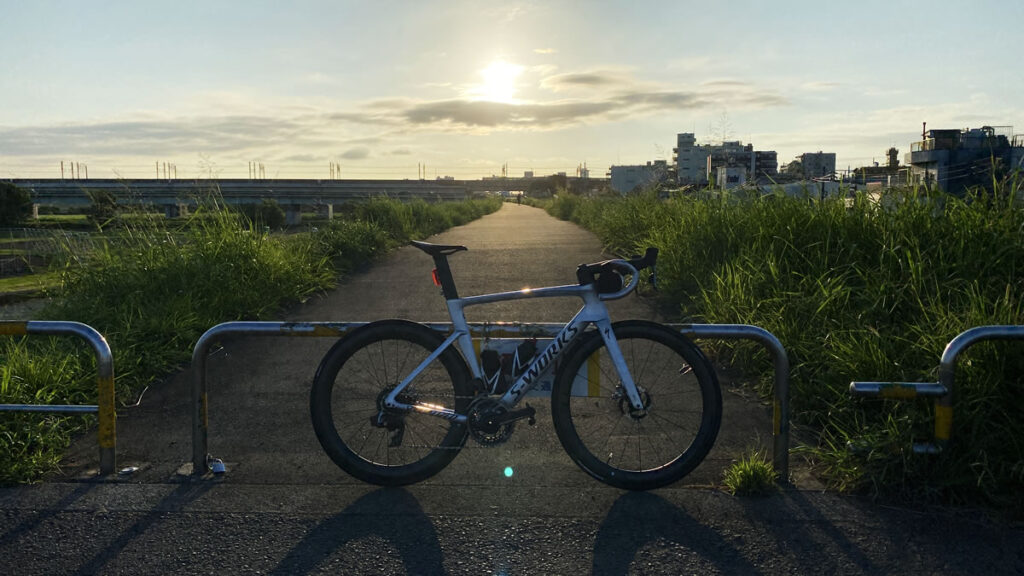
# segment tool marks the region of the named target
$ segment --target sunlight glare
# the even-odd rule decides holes
[[[516,91],[516,80],[523,71],[523,67],[503,60],[495,60],[479,72],[483,78],[483,83],[473,89],[473,94],[483,100],[499,102],[513,102]]]

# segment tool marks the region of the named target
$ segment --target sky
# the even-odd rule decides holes
[[[497,174],[574,172],[584,164],[593,176],[605,176],[610,166],[671,159],[677,133],[694,132],[700,144],[740,139],[760,150],[776,150],[781,165],[804,152],[836,152],[839,169],[881,163],[889,146],[906,154],[923,129],[1013,125],[1024,134],[1024,75],[1020,71],[1024,3],[1017,0],[843,2],[767,1],[576,2],[566,1],[260,1],[206,0],[202,2],[0,0],[0,178],[57,178],[73,164],[93,178],[152,178],[167,164],[179,178],[246,178],[255,164],[265,178],[475,178]]]

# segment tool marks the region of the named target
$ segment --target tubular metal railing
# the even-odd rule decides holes
[[[324,322],[293,323],[287,322],[239,322],[220,323],[203,334],[194,347],[192,365],[193,375],[192,398],[192,461],[193,475],[204,475],[210,470],[209,463],[212,459],[208,451],[208,388],[206,378],[206,360],[213,345],[225,338],[237,336],[314,337],[338,337],[366,323]],[[773,463],[781,482],[788,482],[789,414],[788,390],[789,364],[786,352],[776,337],[762,328],[745,325],[732,325],[670,324],[669,326],[692,338],[747,339],[762,343],[771,353],[775,369],[773,432]],[[470,323],[469,327],[474,338],[501,338],[554,337],[564,325],[555,323]],[[451,323],[424,323],[432,329],[449,332],[453,329]]]
[[[851,382],[850,391],[852,395],[893,399],[910,399],[918,397],[935,397],[934,441],[930,443],[918,443],[913,446],[914,453],[939,454],[951,439],[953,418],[952,404],[953,400],[956,362],[959,356],[968,348],[976,343],[987,340],[1001,340],[1024,339],[1024,326],[1002,325],[976,327],[962,332],[947,344],[941,356],[938,377],[938,382],[916,383],[896,382]]]
[[[85,340],[94,351],[97,363],[98,401],[97,405],[54,405],[4,404],[0,405],[0,411],[74,413],[98,413],[98,438],[100,461],[100,475],[112,474],[116,465],[116,419],[113,360],[110,348],[103,336],[90,326],[78,322],[58,321],[0,321],[0,335],[14,336],[37,335],[68,335],[77,336]]]

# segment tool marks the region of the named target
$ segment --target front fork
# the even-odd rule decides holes
[[[645,405],[629,370],[612,329],[611,320],[605,319],[596,322],[601,337],[605,343],[606,351],[609,355],[619,377],[620,382],[632,409],[635,414],[643,414],[645,410]]]

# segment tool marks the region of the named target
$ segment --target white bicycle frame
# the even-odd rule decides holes
[[[614,260],[607,263],[631,276],[630,283],[615,293],[599,294],[595,284],[556,286],[480,295],[446,300],[454,330],[443,343],[415,368],[384,400],[385,408],[407,412],[415,411],[440,417],[462,424],[467,421],[467,416],[444,407],[427,404],[407,404],[397,401],[398,395],[431,363],[453,344],[457,344],[474,377],[483,379],[484,374],[475,352],[464,309],[469,306],[531,298],[576,296],[583,300],[583,306],[539,355],[535,356],[528,366],[498,401],[506,408],[512,408],[550,371],[563,352],[583,333],[589,324],[596,325],[617,373],[622,386],[633,409],[639,411],[644,409],[643,402],[630,373],[612,330],[610,317],[603,301],[622,298],[635,288],[639,279],[638,271],[625,260]]]

